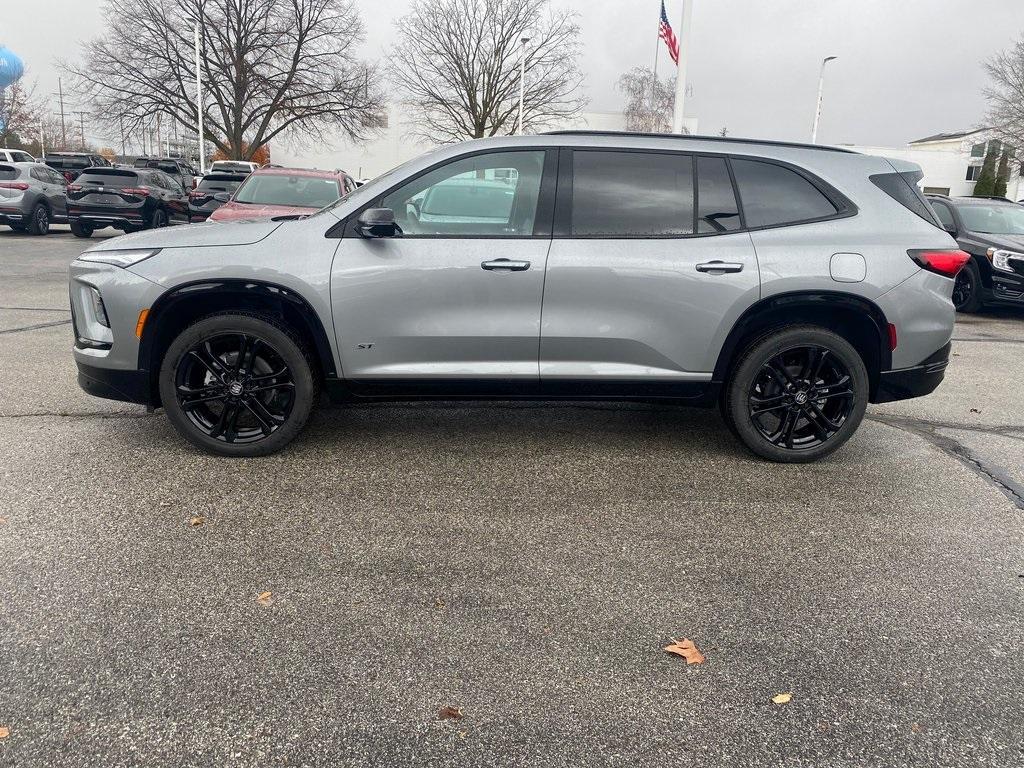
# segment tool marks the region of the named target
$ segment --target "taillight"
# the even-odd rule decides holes
[[[82,186],[77,184],[68,184],[66,188],[67,191],[76,192],[82,190]]]
[[[134,188],[129,187],[122,189],[122,194],[129,194],[146,197],[150,194],[150,190],[146,187],[142,187]]]
[[[7,189],[12,189],[22,191],[29,190],[29,184],[22,182],[4,182],[0,184],[0,188]]]
[[[890,350],[895,350],[898,344],[897,331],[895,324],[889,322],[888,327]]]
[[[909,250],[908,255],[922,268],[949,278],[954,278],[960,270],[971,259],[971,255],[961,250]]]
[[[204,192],[198,190],[194,190],[189,193],[189,198],[194,200],[205,197],[206,196]]]
[[[66,171],[62,174],[69,183],[73,181],[74,181],[74,176],[68,171]]]

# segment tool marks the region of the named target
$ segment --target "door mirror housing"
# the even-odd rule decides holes
[[[219,192],[213,195],[215,201],[222,203],[226,203],[230,201],[231,195],[229,192]]]
[[[368,238],[374,238],[395,237],[401,235],[401,230],[395,220],[394,210],[388,208],[373,208],[363,211],[356,223],[356,228],[359,234]]]

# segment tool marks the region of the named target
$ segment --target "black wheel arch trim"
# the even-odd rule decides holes
[[[717,384],[724,383],[732,366],[741,350],[740,345],[751,329],[756,327],[758,319],[769,313],[805,308],[824,310],[838,306],[865,314],[878,334],[879,371],[868,371],[873,382],[881,372],[890,370],[892,366],[892,351],[889,345],[888,321],[883,311],[873,302],[863,297],[839,291],[800,291],[777,294],[761,299],[746,310],[734,324],[723,345],[714,369],[712,381]]]
[[[139,346],[138,357],[138,370],[150,372],[151,377],[158,367],[153,360],[159,338],[160,319],[171,309],[182,302],[192,300],[201,292],[250,297],[255,297],[260,301],[285,302],[297,310],[306,322],[315,345],[311,352],[315,353],[325,377],[337,377],[338,373],[328,335],[319,316],[306,298],[293,289],[266,281],[238,279],[233,278],[196,281],[179,285],[161,295],[150,307]],[[250,307],[239,307],[239,311],[251,311]]]

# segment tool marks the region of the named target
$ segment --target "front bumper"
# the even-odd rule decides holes
[[[0,211],[0,224],[10,225],[11,224],[22,224],[26,221],[27,216],[19,212],[18,213],[10,212]]]
[[[882,372],[873,402],[882,403],[908,399],[927,395],[934,391],[943,380],[950,354],[951,341],[918,365],[908,368]]]
[[[139,404],[150,405],[152,400],[150,375],[148,371],[138,370],[121,370],[101,368],[76,361],[78,369],[78,384],[85,392],[95,397]]]
[[[100,397],[147,404],[151,399],[149,374],[140,363],[139,354],[140,341],[135,333],[141,310],[152,307],[164,290],[161,286],[126,269],[106,264],[75,260],[69,267],[70,284],[69,289],[75,338],[73,353],[79,371],[78,382],[86,392]],[[99,324],[89,296],[92,289],[98,290],[110,326]]]

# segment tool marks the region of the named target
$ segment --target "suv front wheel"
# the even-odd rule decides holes
[[[297,436],[307,421],[317,398],[318,388],[311,363],[301,342],[288,328],[270,317],[242,314],[220,314],[205,318],[188,327],[175,338],[165,355],[159,376],[160,396],[168,417],[181,435],[197,446],[211,452],[238,457],[265,455],[281,449]]]
[[[801,463],[813,461],[832,453],[849,439],[862,421],[867,406],[869,384],[866,368],[860,355],[844,338],[829,330],[814,326],[791,326],[770,333],[753,342],[744,352],[727,384],[722,411],[729,425],[747,447],[760,456],[776,462]]]

